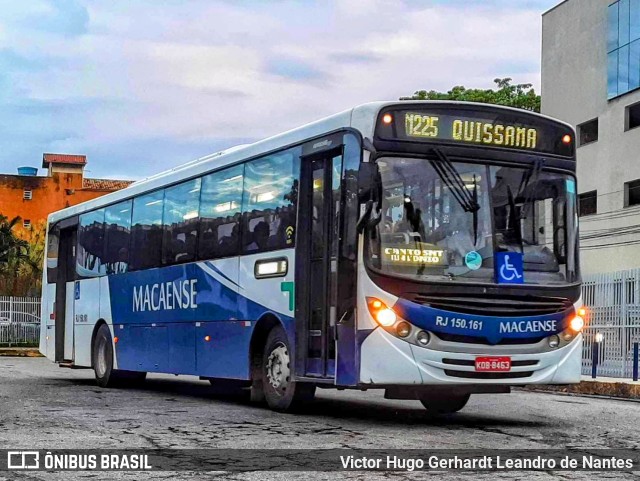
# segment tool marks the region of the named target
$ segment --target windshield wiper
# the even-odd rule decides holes
[[[453,164],[443,152],[436,148],[433,150],[439,160],[429,160],[432,166],[443,182],[449,189],[456,200],[465,212],[471,212],[473,216],[474,246],[477,242],[478,218],[478,212],[480,208],[477,197],[477,183],[475,173],[473,177],[473,190],[471,194],[466,187],[463,180]]]
[[[510,186],[507,183],[507,193],[509,205],[510,214],[509,215],[510,220],[509,223],[511,228],[515,234],[516,240],[522,252],[524,253],[524,248],[521,229],[521,225],[520,218],[516,212],[516,207],[514,198],[513,193]]]
[[[518,197],[524,193],[530,184],[535,185],[542,170],[545,163],[545,159],[536,159],[534,164],[529,171],[527,176],[523,180],[519,189]],[[519,218],[522,220],[527,218],[529,207],[533,201],[535,188],[530,190],[526,194]]]

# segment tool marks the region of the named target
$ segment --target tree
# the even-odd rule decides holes
[[[497,84],[497,89],[468,89],[463,86],[455,86],[449,91],[445,93],[432,90],[429,91],[423,90],[416,91],[411,97],[401,97],[400,100],[445,100],[478,102],[503,105],[536,112],[540,112],[541,97],[535,93],[532,84],[521,84],[511,85],[512,78],[497,78],[493,80]]]
[[[0,295],[24,296],[29,295],[38,295],[40,290],[45,237],[45,229],[43,224],[33,226],[31,230],[24,232],[20,237],[16,232],[15,228],[21,221],[21,217],[16,217],[11,220],[0,214]]]
[[[22,219],[19,217],[15,217],[10,220],[7,217],[0,215],[0,262],[6,263],[13,258],[23,258],[28,257],[28,244],[25,240],[21,239],[15,234],[14,229]]]

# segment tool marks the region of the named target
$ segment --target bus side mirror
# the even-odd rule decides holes
[[[358,174],[358,197],[359,203],[364,203],[375,198],[380,176],[378,165],[376,163],[366,162],[360,163]]]

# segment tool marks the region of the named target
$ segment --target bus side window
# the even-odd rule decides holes
[[[199,219],[199,211],[201,179],[195,179],[166,189],[164,200],[163,231],[163,264],[168,265],[194,261],[196,254]]]
[[[128,272],[130,242],[131,240],[131,227],[132,201],[130,200],[105,208],[105,243],[104,262],[106,266],[106,271],[107,275],[123,273]]]
[[[198,258],[203,260],[234,256],[238,255],[239,251],[240,227],[240,217],[243,188],[244,165],[239,165],[210,174],[202,178],[200,213],[199,252]]]
[[[164,191],[161,190],[135,198],[133,204],[130,265],[130,269],[135,270],[152,268],[160,266],[162,250],[162,222]]]
[[[243,216],[243,253],[248,254],[293,247],[295,242],[296,215],[301,148],[297,147],[246,163],[243,202],[242,208]]]
[[[47,270],[47,283],[52,284],[57,282],[58,265],[59,247],[59,240],[60,232],[57,227],[51,230],[48,235],[47,256],[46,264]]]
[[[89,212],[80,216],[77,243],[78,247],[76,257],[76,271],[80,278],[97,277],[106,274],[106,267],[103,260],[104,254],[104,227],[105,209],[100,209],[95,211]]]

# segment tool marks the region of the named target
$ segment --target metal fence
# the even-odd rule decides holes
[[[597,343],[597,375],[622,378],[631,378],[633,374],[634,343],[640,342],[640,268],[623,271],[586,276],[583,280],[583,301],[588,310],[583,349],[582,374],[592,375],[594,343]]]
[[[0,297],[0,346],[5,347],[38,345],[40,334],[40,298]]]

